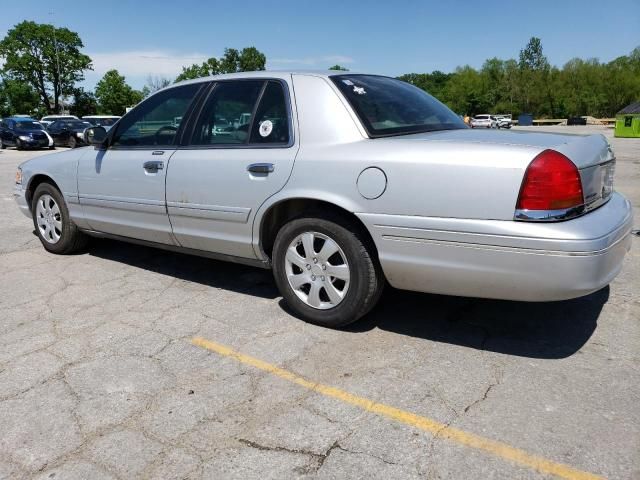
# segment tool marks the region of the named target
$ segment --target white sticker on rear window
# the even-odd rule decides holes
[[[354,86],[353,91],[355,93],[359,95],[363,95],[366,94],[365,88],[361,87]]]
[[[259,134],[263,137],[268,137],[271,133],[273,129],[273,123],[269,120],[264,120],[260,125],[259,130]]]
[[[343,83],[349,86],[350,86],[354,85],[352,81],[347,79],[342,80]]]

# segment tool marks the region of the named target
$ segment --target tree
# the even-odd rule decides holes
[[[248,47],[240,50],[225,48],[224,55],[219,59],[212,57],[201,64],[193,64],[187,67],[183,67],[180,75],[176,78],[176,82],[185,80],[226,73],[232,73],[244,71],[256,71],[265,70],[266,62],[266,56],[254,47]]]
[[[131,107],[140,102],[143,98],[142,93],[131,88],[126,82],[124,76],[120,75],[118,71],[114,69],[107,72],[96,86],[95,95],[98,101],[98,109],[101,114],[114,115],[123,115],[127,107]]]
[[[343,71],[349,71],[348,69],[338,64],[337,64],[328,68],[328,70]]]
[[[96,98],[92,92],[87,92],[82,88],[78,88],[73,90],[73,101],[70,109],[70,113],[79,117],[96,114],[98,110],[98,106]]]
[[[172,82],[171,80],[165,77],[149,75],[146,80],[146,84],[143,88],[143,93],[144,97],[149,95],[170,85]]]
[[[41,106],[39,97],[33,88],[28,84],[16,80],[4,79],[0,83],[0,118],[9,116],[15,114],[25,114],[34,116],[39,118],[44,111]]]
[[[84,79],[83,71],[92,69],[91,60],[88,56],[80,52],[83,44],[78,34],[65,28],[57,28],[52,25],[40,24],[30,21],[23,21],[12,28],[0,43],[0,57],[4,57],[3,75],[10,79],[27,83],[37,92],[44,108],[51,113],[59,111],[59,97],[71,94],[75,83]],[[50,104],[53,99],[53,108]]]

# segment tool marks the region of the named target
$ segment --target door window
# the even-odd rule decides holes
[[[290,134],[289,129],[288,110],[283,87],[281,83],[274,81],[269,81],[260,101],[253,124],[250,141],[251,144],[285,144],[289,143]]]
[[[183,86],[172,88],[154,95],[123,117],[118,126],[112,142],[113,146],[130,147],[165,146],[174,144],[181,121],[202,84],[191,84]]]
[[[256,103],[264,85],[264,81],[250,81],[234,81],[218,83],[209,96],[195,127],[191,145],[224,145],[247,144],[252,115]]]

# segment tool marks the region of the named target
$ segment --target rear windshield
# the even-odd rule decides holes
[[[347,74],[330,77],[354,109],[371,137],[376,137],[407,134],[443,130],[462,129],[467,127],[459,116],[426,92],[408,83],[388,77],[365,75],[351,75]]]

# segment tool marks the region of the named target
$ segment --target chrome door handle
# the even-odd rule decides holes
[[[248,166],[247,170],[252,173],[262,173],[266,174],[271,173],[274,171],[274,165],[270,163],[255,163]]]
[[[152,152],[152,155],[163,155],[164,153],[164,151],[158,150]]]
[[[156,172],[163,169],[164,165],[162,161],[147,161],[143,164],[143,168],[146,170]]]

